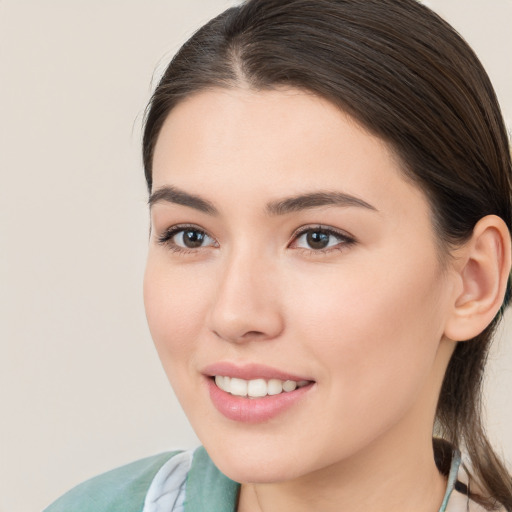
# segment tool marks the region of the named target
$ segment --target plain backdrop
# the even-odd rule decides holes
[[[146,194],[140,155],[141,119],[155,81],[173,53],[202,23],[234,2],[222,0],[0,0],[0,512],[36,512],[81,480],[129,461],[176,447],[190,447],[198,443],[176,401],[157,360],[145,321],[141,289],[148,230]],[[507,120],[512,119],[512,0],[431,0],[428,4],[453,23],[480,55],[495,85]],[[486,389],[489,433],[512,462],[512,329],[505,327],[491,356]]]

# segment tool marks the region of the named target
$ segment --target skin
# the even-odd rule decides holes
[[[174,108],[165,122],[154,150],[153,192],[170,185],[210,202],[218,212],[214,214],[160,199],[151,205],[151,233],[144,291],[149,326],[164,369],[192,425],[217,466],[231,478],[242,483],[238,511],[365,510],[393,510],[438,511],[447,484],[434,465],[432,450],[432,425],[441,382],[455,343],[445,336],[457,296],[461,295],[460,268],[449,258],[442,262],[432,225],[430,208],[424,193],[404,178],[399,163],[386,144],[327,101],[297,90],[254,91],[242,88],[210,90],[193,95]],[[211,403],[201,372],[204,366],[221,361],[264,364],[316,381],[300,402],[270,421],[249,425],[224,418]],[[356,197],[371,206],[329,205],[272,215],[267,212],[267,203],[318,191],[336,191]],[[182,224],[192,225],[207,235],[201,248],[180,250],[181,236],[159,243],[171,226]],[[353,243],[330,234],[328,250],[312,249],[296,230],[307,227],[333,229],[349,236]]]

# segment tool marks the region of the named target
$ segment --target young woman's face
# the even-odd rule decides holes
[[[330,103],[311,94],[294,90],[262,91],[219,89],[196,94],[178,105],[167,118],[155,147],[151,209],[151,236],[144,291],[148,321],[162,364],[195,431],[220,469],[235,480],[256,482],[288,480],[367,454],[384,457],[429,442],[437,395],[449,354],[443,331],[455,290],[449,267],[442,269],[426,196],[402,176],[397,162],[387,146]]]

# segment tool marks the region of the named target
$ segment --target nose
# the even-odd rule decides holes
[[[279,293],[276,276],[276,269],[262,258],[255,255],[240,254],[226,260],[218,276],[216,292],[209,314],[208,322],[210,330],[221,339],[234,343],[241,343],[256,340],[269,340],[279,336],[284,327],[282,312],[279,305]]]

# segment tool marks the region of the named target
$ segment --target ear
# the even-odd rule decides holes
[[[445,326],[445,336],[454,341],[462,341],[472,339],[483,331],[491,322],[500,309],[505,295],[511,264],[511,239],[509,231],[505,223],[501,218],[494,215],[490,215],[481,219],[475,226],[472,237],[460,248],[455,251],[455,262],[458,283],[457,290],[454,294],[453,308]]]

